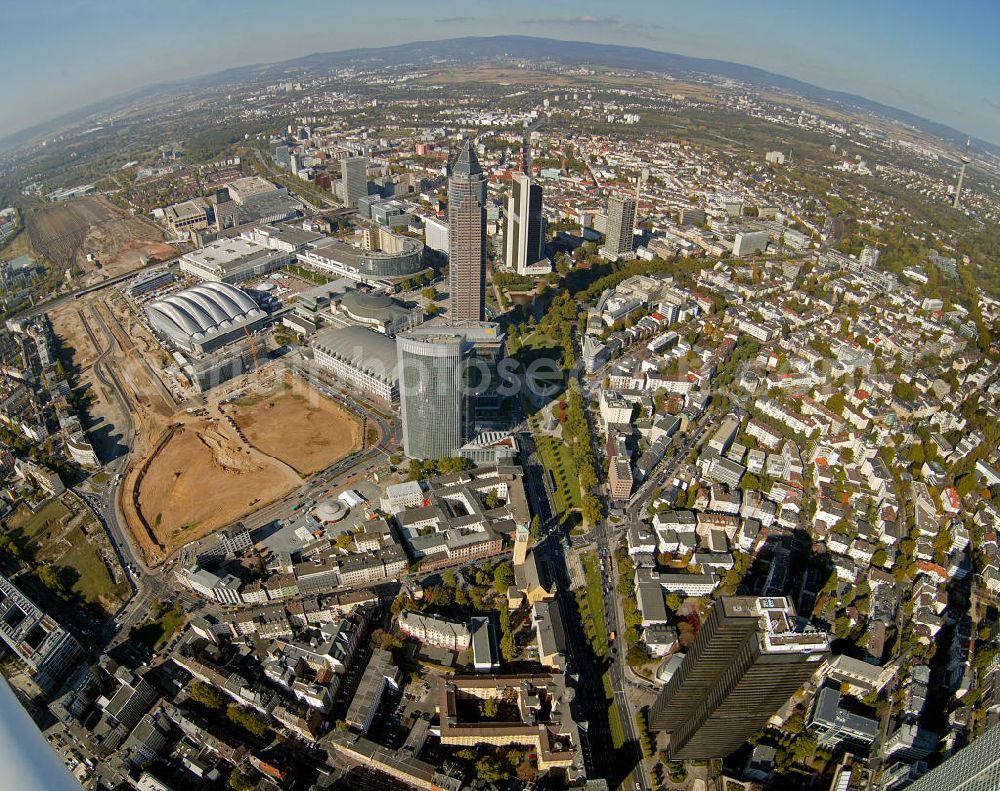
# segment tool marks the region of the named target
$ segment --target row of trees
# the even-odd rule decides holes
[[[269,733],[269,723],[267,718],[257,711],[230,703],[225,710],[225,715],[228,720],[258,738],[262,738]],[[189,689],[189,698],[209,710],[215,712],[220,712],[225,704],[225,698],[219,690],[209,684],[196,680]]]
[[[562,428],[562,436],[572,453],[577,469],[582,498],[581,509],[584,520],[589,524],[593,525],[603,517],[603,507],[599,499],[592,493],[599,483],[596,459],[591,438],[584,400],[577,382],[573,381],[568,388]]]
[[[470,469],[473,465],[472,461],[464,457],[448,457],[437,460],[429,459],[422,460],[410,459],[408,469],[410,481],[416,481],[442,474],[451,474]]]

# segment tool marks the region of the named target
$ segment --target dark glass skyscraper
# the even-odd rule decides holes
[[[471,140],[465,140],[451,166],[448,189],[450,319],[453,323],[485,320],[486,231],[486,180],[475,154]]]
[[[346,157],[341,162],[343,189],[343,194],[345,205],[351,208],[357,208],[359,199],[368,195],[367,167],[369,158],[362,156]]]
[[[543,195],[542,187],[527,176],[518,174],[512,180],[512,192],[508,202],[506,232],[506,265],[520,274],[525,274],[526,268],[544,258],[544,219],[542,211]]]
[[[697,760],[725,757],[735,751],[779,709],[808,679],[829,652],[829,640],[824,632],[809,628],[796,616],[790,600],[784,597],[771,598],[743,596],[734,596],[717,599],[680,667],[661,692],[651,710],[650,725],[652,729],[669,731],[671,737],[669,750],[672,759]]]

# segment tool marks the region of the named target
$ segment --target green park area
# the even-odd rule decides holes
[[[155,651],[161,647],[176,633],[184,626],[186,615],[182,606],[178,603],[168,606],[167,602],[159,601],[152,606],[150,619],[134,629],[131,637]]]
[[[4,523],[0,533],[0,553],[8,570],[23,568],[37,576],[40,582],[69,604],[81,604],[109,613],[115,611],[131,592],[124,571],[120,572],[120,581],[116,583],[103,557],[112,557],[112,550],[99,524],[86,512],[75,513],[60,498],[52,498],[33,511],[27,504],[20,505]]]
[[[588,638],[592,645],[595,655],[602,658],[607,656],[609,636],[605,622],[600,560],[597,554],[593,552],[586,552],[581,559],[586,579],[586,607],[581,607],[581,612]]]
[[[537,447],[540,460],[544,469],[551,472],[555,483],[555,505],[557,513],[564,514],[581,506],[581,494],[578,471],[569,446],[556,437],[542,435],[537,437]]]

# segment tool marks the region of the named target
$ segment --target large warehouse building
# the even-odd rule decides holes
[[[151,327],[176,348],[194,354],[207,354],[240,340],[262,327],[268,316],[246,292],[226,283],[216,282],[205,282],[152,303],[145,308]]]
[[[206,281],[234,283],[267,273],[292,263],[295,258],[294,252],[281,249],[273,249],[262,243],[241,236],[234,238],[220,239],[183,255],[180,260],[180,268],[181,272]]]
[[[358,325],[324,329],[317,334],[312,343],[315,362],[331,371],[334,375],[369,396],[388,404],[396,403],[399,399],[396,343],[383,335]]]

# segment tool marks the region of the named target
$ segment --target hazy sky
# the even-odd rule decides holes
[[[368,3],[327,0],[309,3],[263,0],[2,0],[0,63],[0,137],[106,97],[156,82],[207,73],[232,66],[275,61],[315,52],[469,35],[523,34],[637,46],[752,65],[832,89],[848,91],[904,109],[1000,144],[1000,0],[867,0],[816,3],[812,0],[700,0],[641,0],[614,2],[585,0],[425,2],[390,0]]]

